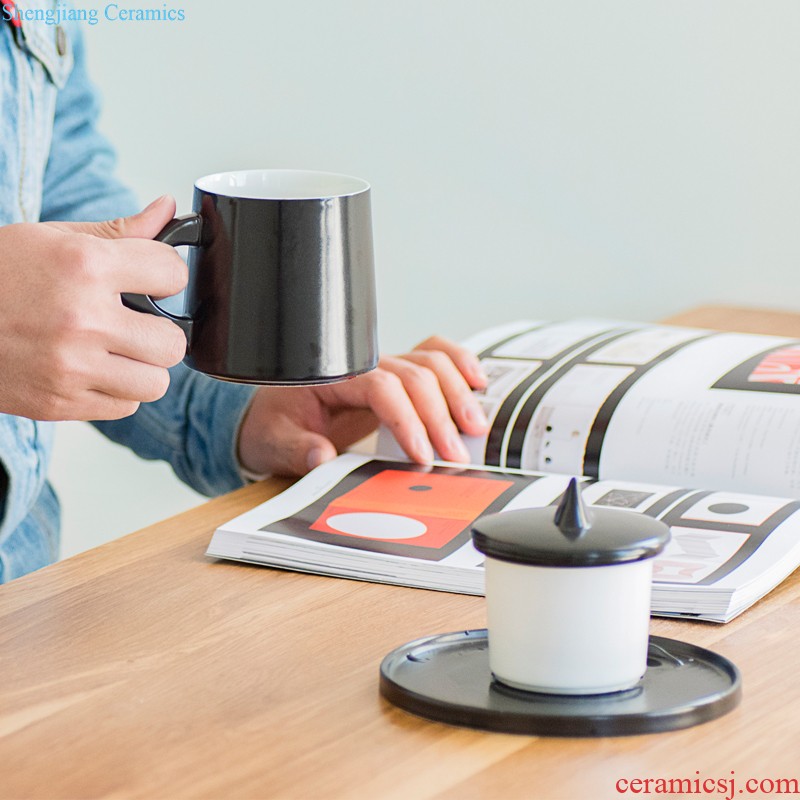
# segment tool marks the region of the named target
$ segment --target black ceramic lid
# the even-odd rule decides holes
[[[588,510],[583,504],[577,482],[573,477],[556,511],[552,507],[515,510],[488,515],[477,520],[471,529],[474,546],[488,557],[519,564],[555,567],[576,567],[597,566],[631,562],[654,557],[664,549],[670,537],[669,526],[648,516],[627,510],[594,507]]]

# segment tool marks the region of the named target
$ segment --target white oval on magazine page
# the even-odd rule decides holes
[[[334,515],[325,520],[328,526],[341,533],[378,539],[410,539],[423,535],[427,530],[425,524],[416,519],[396,514],[372,512],[353,512]]]

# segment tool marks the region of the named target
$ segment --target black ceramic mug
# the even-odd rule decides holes
[[[150,296],[125,294],[122,302],[134,309],[166,317],[179,325],[187,336],[186,366],[216,378],[243,383],[286,385],[330,383],[374,369],[378,359],[375,288],[369,184],[360,179],[337,174],[294,170],[252,170],[214,174],[197,180],[194,188],[193,213],[171,221],[156,238],[167,244],[191,246],[185,316],[174,315],[158,306]]]

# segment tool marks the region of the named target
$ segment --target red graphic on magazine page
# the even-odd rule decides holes
[[[793,343],[758,354],[735,367],[713,384],[711,388],[778,393],[800,393],[800,343]]]
[[[329,492],[289,517],[271,523],[264,529],[325,544],[391,555],[439,561],[470,542],[472,522],[481,515],[500,511],[520,492],[542,477],[477,469],[419,465],[375,460],[359,466],[340,480]]]
[[[457,536],[488,506],[514,484],[510,481],[456,475],[424,474],[387,469],[368,479],[356,487],[330,502],[310,528],[320,532],[397,542],[413,540],[413,545],[440,549]]]
[[[789,384],[800,384],[800,347],[792,346],[775,351],[764,357],[751,373],[748,380],[752,382],[767,382]]]

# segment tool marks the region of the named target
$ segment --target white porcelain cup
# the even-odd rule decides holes
[[[497,680],[514,688],[545,693],[583,695],[621,691],[637,684],[646,670],[649,629],[652,559],[595,567],[547,567],[524,565],[488,558],[485,563],[490,669]]]

